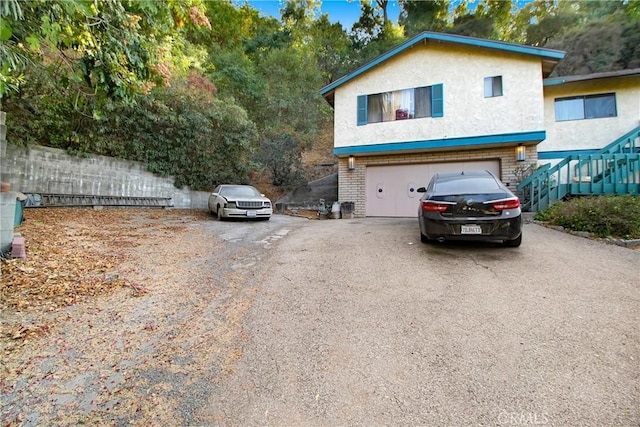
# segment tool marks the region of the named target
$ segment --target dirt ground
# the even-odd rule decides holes
[[[261,272],[242,268],[244,261],[254,256],[256,249],[240,245],[229,248],[219,237],[203,232],[201,224],[210,219],[207,212],[181,210],[64,208],[27,210],[25,222],[16,229],[26,238],[27,259],[2,260],[0,344],[0,401],[2,426],[79,424],[100,425],[172,425],[190,423],[208,389],[220,376],[231,372],[235,361],[242,356],[241,319],[251,303]]]

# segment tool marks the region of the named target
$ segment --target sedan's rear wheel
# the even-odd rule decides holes
[[[516,239],[510,240],[505,240],[504,242],[505,246],[512,247],[519,247],[521,244],[522,238],[522,234],[520,234]]]
[[[432,242],[432,239],[430,239],[425,235],[421,233],[421,242],[424,243],[428,243]]]

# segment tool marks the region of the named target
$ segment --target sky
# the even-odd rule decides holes
[[[329,15],[329,21],[335,23],[340,22],[346,31],[350,31],[352,26],[360,17],[360,4],[359,0],[322,0],[322,4],[321,11]],[[265,16],[272,16],[280,20],[280,10],[283,6],[286,0],[246,0],[252,7]],[[387,8],[388,16],[391,21],[397,24],[400,10],[397,0],[389,0]],[[531,0],[518,0],[517,4],[520,9],[522,7]],[[243,4],[245,0],[233,0],[238,4]],[[469,6],[469,10],[474,10],[473,2]]]
[[[354,23],[360,18],[360,4],[358,0],[323,0],[321,10],[329,15],[329,21],[335,23],[340,22],[345,30],[349,31]],[[248,0],[248,3],[254,8],[266,16],[272,16],[279,20],[280,17],[280,10],[283,6],[285,0]],[[400,10],[397,0],[390,0],[387,7],[388,16],[391,21],[397,23],[398,17]],[[238,3],[242,4],[243,0]]]

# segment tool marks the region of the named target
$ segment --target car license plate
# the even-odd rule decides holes
[[[462,225],[461,228],[461,234],[482,234],[482,230],[480,225]]]
[[[247,216],[250,217],[256,217],[256,213],[257,214],[255,210],[247,210],[246,213]]]

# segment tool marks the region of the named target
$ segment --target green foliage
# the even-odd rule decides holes
[[[279,49],[270,51],[260,63],[258,67],[261,78],[267,83],[263,97],[259,101],[259,106],[255,113],[255,122],[261,130],[273,133],[286,129],[293,129],[302,144],[308,143],[310,139],[318,130],[320,122],[326,119],[325,112],[328,106],[318,91],[323,82],[323,76],[317,65],[316,59],[310,50],[302,49]]]
[[[453,33],[472,37],[485,38],[490,38],[492,35],[494,27],[494,23],[493,18],[486,16],[480,16],[468,14],[455,19],[452,27],[447,31]]]
[[[383,33],[384,19],[377,11],[373,4],[369,1],[363,1],[360,3],[361,13],[359,20],[353,24],[350,36],[354,50],[361,50],[370,43],[378,39],[378,37]]]
[[[412,0],[399,0],[402,10],[399,17],[399,24],[404,26],[406,36],[411,37],[425,30],[432,31],[442,31],[447,28],[449,17],[448,13],[449,7],[449,0],[434,0],[430,1]]]
[[[215,88],[201,81],[201,77],[193,76],[188,80],[174,81],[170,87],[156,90],[150,95],[143,98],[135,105],[120,105],[113,109],[105,120],[101,121],[99,134],[94,149],[109,155],[144,162],[150,171],[166,176],[171,175],[175,177],[175,185],[179,187],[186,185],[196,190],[211,190],[218,184],[226,182],[248,182],[250,153],[257,138],[256,126],[249,120],[245,111],[231,100],[214,98]]]
[[[313,38],[312,44],[318,66],[323,75],[323,84],[328,84],[342,75],[346,74],[353,65],[351,61],[352,51],[349,39],[339,23],[334,24],[330,23],[326,14],[316,20],[310,30]]]
[[[242,49],[238,48],[233,50],[226,50],[212,52],[210,62],[214,69],[210,74],[212,80],[225,96],[234,98],[250,112],[254,115],[261,99],[264,98],[266,89],[266,82],[258,72],[255,61],[253,61],[244,53]]]
[[[14,79],[22,73],[28,74],[35,72],[24,68],[40,68],[42,72],[49,72],[49,79],[64,82],[73,82],[79,96],[94,98],[100,103],[115,99],[132,101],[137,94],[147,91],[150,84],[166,84],[169,76],[166,53],[172,49],[167,49],[167,40],[180,41],[180,29],[188,23],[198,26],[211,26],[199,11],[194,0],[187,3],[177,2],[129,1],[117,0],[98,2],[86,0],[25,0],[20,3],[22,15],[3,18],[3,26],[11,28],[11,34],[5,46],[14,57],[21,55],[31,59],[21,67],[14,64],[10,67],[5,67],[5,54],[2,59],[2,80]],[[20,89],[14,86],[14,92]]]
[[[622,39],[622,29],[618,23],[603,21],[591,23],[584,27],[569,32],[559,39],[549,43],[546,47],[559,48],[566,46],[570,46],[565,59],[559,63],[554,72],[556,76],[585,74],[615,70],[622,57],[621,49],[624,45]]]
[[[8,113],[7,126],[7,139],[13,144],[25,146],[29,144],[43,145],[67,150],[71,152],[81,152],[87,150],[87,143],[91,138],[94,104],[94,98],[79,96],[75,90],[73,83],[63,79],[58,82],[52,81],[48,72],[38,67],[30,68],[25,76],[25,81],[18,93],[4,100],[3,107]]]
[[[545,210],[537,213],[536,219],[546,222],[552,225],[561,226],[571,230],[589,232],[601,237],[613,237],[617,238],[634,239],[640,238],[640,196],[626,195],[622,196],[607,196],[575,198],[565,202],[557,202]]]

